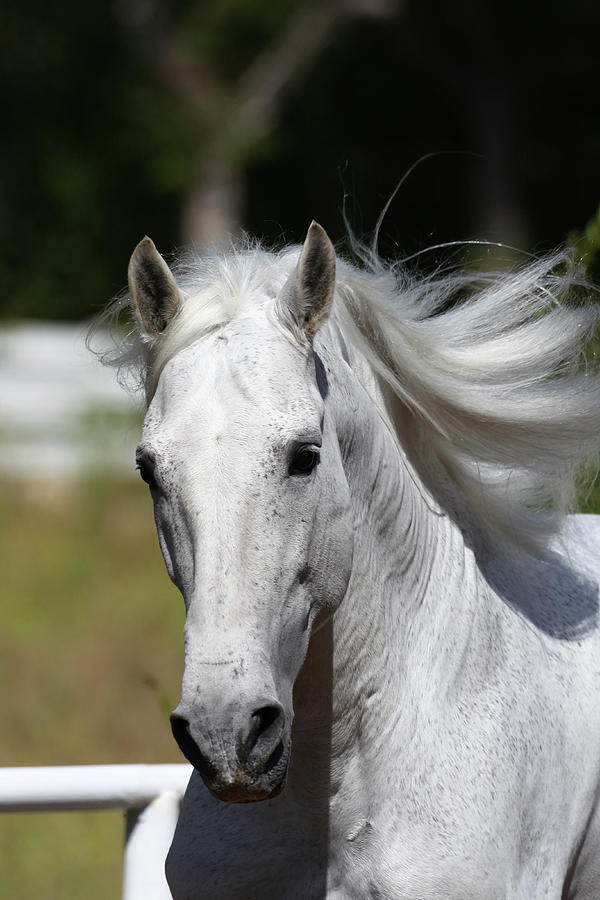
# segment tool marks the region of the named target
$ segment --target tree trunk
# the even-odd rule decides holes
[[[182,240],[184,244],[198,248],[207,247],[219,248],[228,244],[231,238],[239,237],[242,217],[243,197],[243,174],[239,165],[231,160],[209,156],[198,160],[195,174],[184,197],[182,215]]]

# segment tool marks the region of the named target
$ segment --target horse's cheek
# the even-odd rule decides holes
[[[315,574],[315,582],[318,586],[318,605],[329,612],[334,612],[344,597],[349,581],[352,568],[354,545],[354,538],[349,491],[345,479],[336,474],[329,486],[329,500],[327,514],[320,517],[321,526],[318,530],[316,538],[312,543],[313,557],[312,567]]]

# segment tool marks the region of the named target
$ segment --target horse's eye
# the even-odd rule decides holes
[[[139,470],[142,480],[152,488],[157,486],[154,473],[153,460],[147,457],[142,457],[137,460],[136,469]]]
[[[318,463],[320,458],[318,450],[307,447],[301,447],[295,454],[290,464],[289,471],[290,475],[307,475],[311,473]]]

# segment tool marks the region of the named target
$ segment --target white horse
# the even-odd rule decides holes
[[[174,277],[148,237],[137,246],[129,270],[131,301],[140,332],[120,357],[141,364],[149,403],[136,462],[152,492],[159,538],[170,576],[184,596],[187,612],[182,697],[172,717],[174,736],[194,768],[166,868],[174,898],[378,900],[600,898],[600,649],[598,633],[599,526],[593,517],[565,517],[577,470],[599,448],[600,380],[586,370],[582,349],[600,315],[596,304],[562,302],[574,279],[555,256],[507,276],[456,274],[417,280],[372,258],[370,273],[338,260],[326,233],[313,222],[303,247],[272,254],[257,248],[192,261]]]

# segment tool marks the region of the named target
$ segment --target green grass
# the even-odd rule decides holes
[[[0,537],[2,624],[0,635],[0,765],[48,765],[137,762],[183,762],[171,736],[165,713],[178,699],[183,657],[182,641],[183,603],[166,576],[154,529],[151,503],[143,484],[98,476],[75,482],[1,482]],[[124,818],[120,812],[0,815],[0,855],[4,897],[43,900],[103,900],[120,896]]]
[[[121,897],[124,826],[124,815],[117,811],[3,814],[0,818],[0,869],[3,883],[1,896],[15,900],[57,900],[61,898],[116,900]]]

